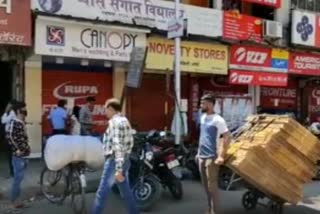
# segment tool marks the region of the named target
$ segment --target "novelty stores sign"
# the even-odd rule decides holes
[[[136,29],[88,24],[83,22],[67,21],[60,19],[43,17],[39,16],[36,21],[36,27],[35,50],[36,54],[45,55],[57,56],[74,57],[90,59],[99,59],[117,61],[129,61],[131,52],[134,47],[146,47],[146,38],[145,34],[147,31]]]

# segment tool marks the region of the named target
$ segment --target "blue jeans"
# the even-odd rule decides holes
[[[101,180],[96,196],[91,214],[102,214],[105,207],[106,206],[107,198],[111,190],[113,185],[116,183],[115,178],[115,160],[111,158],[105,162],[104,169],[101,179]],[[129,214],[139,214],[139,212],[132,192],[129,183],[129,174],[130,162],[131,161],[127,160],[124,165],[123,170],[125,177],[125,181],[121,183],[117,183],[119,189],[121,193],[121,195],[125,201],[127,209]]]
[[[12,162],[14,173],[13,181],[12,185],[11,194],[11,201],[14,202],[20,197],[21,189],[21,184],[24,178],[25,170],[27,166],[27,160],[21,157],[13,156],[12,158]]]

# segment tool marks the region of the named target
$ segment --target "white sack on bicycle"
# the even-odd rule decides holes
[[[59,170],[63,168],[70,163],[74,162],[83,161],[91,168],[94,169],[102,168],[105,160],[103,152],[103,148],[102,144],[96,137],[86,136],[58,135],[50,137],[47,141],[44,155],[46,164],[49,169],[55,171]]]

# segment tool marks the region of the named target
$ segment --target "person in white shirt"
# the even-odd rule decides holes
[[[1,118],[1,122],[5,127],[5,129],[6,137],[8,133],[10,128],[10,122],[16,118],[16,115],[14,111],[13,110],[13,105],[18,102],[16,100],[12,100],[12,101],[8,103],[4,113]],[[7,153],[9,168],[10,176],[13,177],[14,171],[13,172],[12,159],[12,152],[8,142],[7,140],[5,147],[6,153]]]
[[[79,117],[80,109],[82,109],[78,106],[74,106],[71,118],[72,124],[71,135],[80,135],[81,131],[81,126],[79,121]]]

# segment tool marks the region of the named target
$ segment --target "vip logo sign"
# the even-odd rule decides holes
[[[281,52],[287,52],[285,51],[276,49],[260,47],[246,46],[239,45],[235,45],[231,47],[231,51],[230,68],[232,69],[252,71],[277,72],[287,72],[288,68],[288,54]]]
[[[64,46],[65,44],[65,31],[64,27],[52,26],[48,25],[50,26],[47,26],[47,44],[50,45]]]
[[[230,73],[229,78],[229,82],[230,84],[243,85],[250,85],[269,86],[287,86],[288,79],[288,75],[287,74],[279,73],[257,72],[247,71],[231,70]]]
[[[313,89],[312,93],[312,97],[316,100],[316,104],[319,105],[320,105],[320,89],[318,88],[314,88],[316,89]]]
[[[237,62],[244,62],[250,64],[258,64],[263,65],[267,59],[268,55],[268,52],[252,51],[248,50],[247,51],[245,47],[240,47],[236,50],[235,55]]]
[[[245,74],[241,74],[237,72],[233,72],[230,76],[230,82],[234,84],[243,84],[248,85],[252,83],[254,77],[253,75]]]

